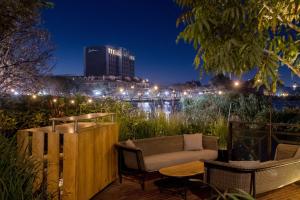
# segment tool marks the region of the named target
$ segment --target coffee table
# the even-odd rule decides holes
[[[184,199],[186,199],[186,195],[188,187],[189,178],[199,177],[198,176],[203,179],[204,169],[204,163],[200,161],[194,161],[192,162],[186,163],[163,168],[160,169],[159,172],[163,177],[163,178],[157,181],[155,181],[155,183],[159,188],[161,192],[164,191],[168,191],[174,193],[180,194],[183,198]]]

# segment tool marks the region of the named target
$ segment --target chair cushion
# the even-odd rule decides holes
[[[186,151],[193,150],[197,150],[195,151],[201,150],[203,149],[202,138],[202,134],[198,133],[194,134],[184,134],[184,150]]]
[[[296,155],[295,154],[299,147],[298,145],[282,144],[278,144],[278,146],[277,146],[274,160],[282,160],[292,158]]]
[[[137,148],[134,142],[130,139],[128,139],[125,143],[125,145],[131,148]]]
[[[203,150],[199,151],[184,151],[168,153],[152,155],[150,156],[145,156],[144,159],[146,171],[156,171],[162,168],[176,165],[189,162],[200,160],[213,160],[217,159],[218,155],[218,152],[214,150]]]

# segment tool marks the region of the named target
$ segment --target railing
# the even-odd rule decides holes
[[[275,149],[278,143],[295,144],[300,145],[300,125],[295,124],[273,123],[272,124],[266,123],[247,123],[243,122],[231,121],[229,124],[229,132],[227,144],[228,145],[227,149],[229,150],[229,159],[239,160],[242,159],[248,159],[261,160],[263,161],[272,159],[275,153]]]
[[[47,192],[54,195],[54,199],[73,200],[86,200],[90,198],[117,178],[117,160],[116,153],[113,146],[118,142],[118,125],[111,121],[103,122],[99,122],[101,117],[113,116],[112,113],[99,113],[93,114],[63,118],[56,118],[52,119],[54,125],[46,127],[21,130],[18,133],[18,145],[21,153],[25,153],[38,162],[38,177],[35,183],[36,189],[41,183],[45,183]],[[57,121],[72,122],[55,125]]]

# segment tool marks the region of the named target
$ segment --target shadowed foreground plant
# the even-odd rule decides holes
[[[34,182],[37,176],[37,168],[40,163],[38,163],[18,153],[15,138],[7,138],[1,135],[0,136],[0,197],[1,200],[11,200],[15,199],[22,200],[29,200],[50,199],[44,190],[43,184],[39,186],[37,190],[34,193],[33,186]]]

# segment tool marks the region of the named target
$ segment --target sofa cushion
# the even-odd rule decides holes
[[[169,153],[159,154],[144,157],[144,160],[146,171],[156,171],[162,168],[176,165],[189,162],[200,160],[215,160],[218,156],[218,152],[214,150],[203,150],[199,151],[182,151]]]
[[[183,151],[183,136],[181,135],[177,135],[175,136],[170,136],[158,137],[142,139],[134,140],[135,145],[143,151],[143,155],[146,156],[164,153],[169,153],[174,152]]]
[[[300,146],[294,156],[294,158],[299,159],[300,159]]]
[[[196,150],[201,150],[203,149],[202,138],[202,134],[198,133],[194,134],[184,134],[184,149],[185,151]]]
[[[299,147],[298,145],[282,144],[278,144],[278,146],[277,146],[274,160],[281,160],[286,159],[293,158],[295,154]]]

